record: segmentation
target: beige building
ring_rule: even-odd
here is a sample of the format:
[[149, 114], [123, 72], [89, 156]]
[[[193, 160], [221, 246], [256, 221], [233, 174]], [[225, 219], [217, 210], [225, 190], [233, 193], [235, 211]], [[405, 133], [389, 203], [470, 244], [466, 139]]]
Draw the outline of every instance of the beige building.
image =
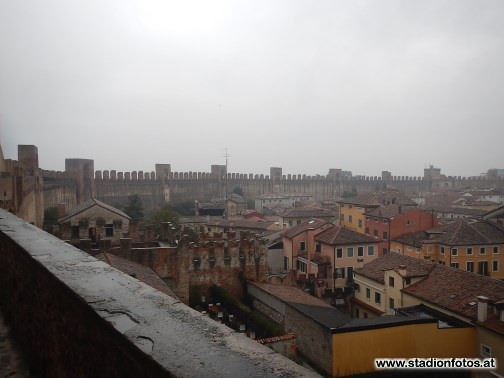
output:
[[[409, 313], [419, 311], [444, 314], [476, 328], [476, 341], [474, 347], [474, 356], [479, 358], [494, 357], [499, 361], [504, 360], [504, 281], [449, 267], [419, 258], [414, 258], [393, 252], [389, 253], [355, 271], [355, 281], [358, 285], [352, 307], [352, 315], [358, 318], [385, 315]], [[477, 372], [483, 377], [504, 376], [504, 367], [501, 363], [495, 372]]]
[[66, 213], [59, 218], [58, 223], [60, 230], [60, 237], [65, 240], [80, 239], [90, 239], [94, 242], [107, 238], [112, 240], [112, 242], [119, 242], [119, 239], [128, 234], [130, 218], [127, 214], [109, 205], [95, 199], [91, 199]]

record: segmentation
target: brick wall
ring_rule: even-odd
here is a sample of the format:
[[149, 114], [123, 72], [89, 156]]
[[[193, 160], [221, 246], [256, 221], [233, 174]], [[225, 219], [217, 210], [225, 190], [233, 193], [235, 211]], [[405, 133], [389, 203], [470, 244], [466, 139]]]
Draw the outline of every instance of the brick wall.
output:
[[285, 327], [286, 331], [294, 333], [296, 337], [297, 350], [306, 358], [329, 375], [332, 376], [332, 336], [329, 330], [296, 310], [287, 304], [285, 305]]

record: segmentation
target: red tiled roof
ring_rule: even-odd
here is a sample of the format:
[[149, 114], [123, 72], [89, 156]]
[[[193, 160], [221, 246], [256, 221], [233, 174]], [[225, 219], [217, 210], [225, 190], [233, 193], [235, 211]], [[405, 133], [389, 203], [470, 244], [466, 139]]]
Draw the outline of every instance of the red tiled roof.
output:
[[315, 207], [296, 207], [294, 208], [290, 208], [283, 212], [280, 216], [283, 218], [322, 218], [335, 217], [338, 215], [333, 211], [327, 209]]
[[311, 295], [306, 293], [302, 290], [296, 287], [291, 286], [271, 284], [255, 282], [251, 282], [249, 283], [259, 288], [269, 294], [285, 302], [305, 304], [309, 305], [332, 308], [329, 304]]
[[504, 281], [499, 280], [473, 273], [441, 265], [436, 265], [426, 278], [412, 285], [402, 289], [403, 292], [427, 302], [468, 318], [473, 319], [477, 319], [477, 296], [484, 296], [488, 298], [490, 303], [493, 303], [504, 300]]
[[402, 213], [406, 213], [418, 206], [407, 206], [392, 204], [391, 205], [370, 209], [366, 211], [366, 215], [369, 216], [384, 218], [389, 219], [394, 217]]
[[436, 243], [453, 246], [460, 245], [502, 244], [504, 243], [504, 229], [496, 223], [485, 221], [481, 221], [470, 223], [461, 219], [452, 223], [434, 228], [434, 229], [426, 231], [430, 234], [430, 238], [424, 242], [427, 243]]
[[322, 227], [325, 225], [329, 224], [329, 222], [325, 220], [317, 219], [310, 219], [310, 220], [303, 222], [300, 224], [296, 226], [289, 229], [282, 233], [282, 236], [289, 238], [292, 238], [297, 235], [308, 230], [314, 230]]
[[428, 275], [430, 271], [434, 268], [436, 264], [426, 260], [414, 258], [391, 251], [382, 257], [365, 264], [363, 268], [358, 268], [354, 270], [354, 272], [368, 278], [381, 283], [384, 283], [384, 272], [388, 270], [397, 270], [401, 264], [406, 266], [406, 277], [415, 277]]
[[417, 232], [412, 232], [399, 235], [393, 238], [392, 241], [398, 242], [406, 245], [413, 246], [419, 248], [421, 248], [424, 240], [428, 239], [428, 235], [427, 232], [423, 231], [415, 231]]
[[179, 299], [176, 295], [156, 273], [149, 267], [109, 253], [105, 256], [102, 252], [95, 257], [98, 259], [107, 263], [110, 263], [111, 266], [127, 274], [132, 276], [142, 282], [174, 298]]
[[377, 239], [367, 235], [342, 226], [333, 226], [315, 236], [315, 240], [322, 243], [331, 245], [335, 245], [358, 244], [363, 243], [367, 244], [372, 243], [377, 243], [381, 241], [381, 239]]

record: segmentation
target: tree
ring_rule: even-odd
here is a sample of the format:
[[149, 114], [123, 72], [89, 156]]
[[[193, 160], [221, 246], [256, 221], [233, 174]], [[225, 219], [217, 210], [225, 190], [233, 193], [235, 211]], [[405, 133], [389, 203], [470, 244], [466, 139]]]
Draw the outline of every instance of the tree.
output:
[[56, 224], [58, 221], [58, 208], [56, 207], [49, 207], [44, 210], [44, 223], [52, 225]]
[[124, 212], [132, 218], [132, 220], [139, 220], [143, 219], [144, 215], [143, 203], [139, 195], [135, 194], [127, 197], [129, 202], [127, 206], [125, 207]]
[[235, 187], [232, 192], [233, 193], [238, 195], [242, 197], [244, 197], [244, 192], [242, 188], [240, 187]]
[[154, 225], [156, 232], [159, 232], [161, 222], [169, 222], [173, 224], [178, 230], [179, 228], [178, 219], [178, 215], [173, 211], [167, 207], [161, 208], [161, 210], [151, 213], [148, 218], [148, 222]]

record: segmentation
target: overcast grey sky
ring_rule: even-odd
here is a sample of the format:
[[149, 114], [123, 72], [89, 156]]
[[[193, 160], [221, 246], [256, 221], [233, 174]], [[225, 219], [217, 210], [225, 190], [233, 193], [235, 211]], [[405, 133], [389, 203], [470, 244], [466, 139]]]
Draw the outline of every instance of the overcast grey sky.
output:
[[269, 166], [281, 166], [286, 173], [327, 174], [329, 168], [341, 168], [357, 174], [378, 175], [385, 169], [396, 175], [421, 175], [427, 162], [440, 167], [448, 175], [477, 175], [493, 167], [504, 167], [504, 1], [473, 0], [431, 1], [341, 1], [255, 0], [251, 1], [85, 0], [48, 0], [40, 1], [6, 0], [0, 1], [0, 138], [6, 158], [17, 158], [17, 144], [37, 144], [40, 164], [45, 169], [63, 170], [65, 157], [94, 158], [96, 170], [115, 169], [119, 171], [154, 170], [155, 163], [172, 163], [172, 171], [210, 171], [210, 164], [223, 164], [225, 147], [230, 152], [230, 172], [269, 174]]

